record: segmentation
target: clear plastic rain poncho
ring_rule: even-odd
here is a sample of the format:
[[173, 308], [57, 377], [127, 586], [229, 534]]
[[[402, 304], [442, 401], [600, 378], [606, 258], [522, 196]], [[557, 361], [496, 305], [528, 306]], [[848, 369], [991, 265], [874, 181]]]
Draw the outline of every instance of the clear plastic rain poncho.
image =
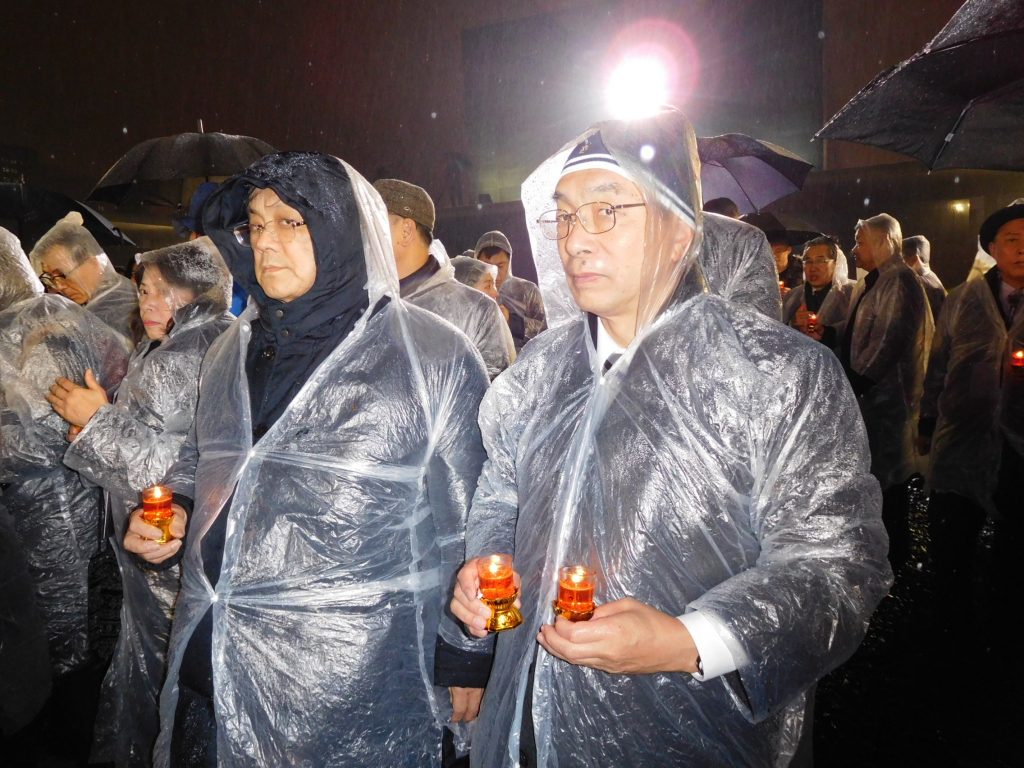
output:
[[703, 237], [697, 257], [709, 291], [728, 300], [751, 307], [774, 319], [779, 319], [781, 302], [774, 257], [763, 233], [755, 227], [731, 218], [711, 213], [703, 213]]
[[226, 314], [231, 294], [231, 278], [219, 253], [209, 238], [200, 239], [141, 254], [136, 260], [148, 270], [154, 266], [163, 279], [154, 285], [166, 289], [140, 301], [162, 301], [173, 314], [173, 327], [162, 341], [145, 340], [138, 346], [113, 403], [100, 408], [65, 452], [64, 463], [106, 491], [112, 541], [122, 577], [124, 599], [121, 614], [121, 629], [115, 653], [103, 685], [92, 760], [126, 766], [149, 766], [158, 729], [158, 695], [163, 682], [172, 610], [179, 586], [179, 569], [149, 570], [121, 548], [131, 511], [139, 506], [142, 489], [162, 482], [176, 460], [195, 416], [200, 366], [207, 349], [234, 318]]
[[515, 316], [522, 320], [522, 335], [513, 334], [517, 353], [528, 342], [548, 327], [546, 310], [541, 292], [536, 285], [529, 281], [517, 277], [512, 273], [511, 246], [504, 234], [496, 230], [485, 234], [478, 240], [473, 257], [479, 258], [481, 249], [488, 246], [497, 246], [509, 254], [509, 262], [505, 280], [499, 288], [499, 301]]
[[[221, 766], [439, 765], [442, 724], [451, 716], [447, 691], [432, 684], [434, 646], [443, 611], [456, 568], [463, 561], [465, 519], [484, 455], [476, 422], [477, 405], [488, 384], [482, 360], [466, 338], [434, 315], [400, 300], [386, 210], [377, 192], [351, 166], [323, 155], [288, 153], [268, 156], [222, 186], [207, 204], [203, 222], [234, 274], [253, 297], [243, 315], [212, 346], [203, 364], [195, 436], [186, 441], [183, 457], [198, 449], [197, 472], [172, 472], [166, 484], [194, 500], [170, 645], [168, 681], [161, 695], [161, 732], [154, 757], [157, 766], [167, 766], [182, 654], [198, 622], [211, 607], [218, 761]], [[254, 445], [245, 362], [248, 341], [265, 300], [253, 277], [253, 252], [235, 241], [230, 228], [245, 220], [250, 189], [268, 186], [303, 215], [316, 251], [318, 279], [343, 256], [335, 242], [342, 239], [365, 259], [369, 308], [305, 382], [267, 432]], [[218, 584], [207, 581], [201, 542], [218, 515], [229, 515]]]
[[[856, 282], [848, 278], [849, 265], [846, 256], [842, 249], [836, 246], [835, 266], [830, 289], [817, 313], [817, 323], [821, 326], [837, 326], [845, 320], [848, 313], [850, 297]], [[783, 301], [782, 314], [782, 321], [788, 325], [793, 321], [797, 312], [804, 303], [805, 294], [804, 289], [807, 284], [805, 279], [804, 286], [789, 292]]]
[[[42, 618], [36, 605], [34, 582], [29, 573], [24, 551], [12, 517], [0, 499], [0, 736], [12, 734], [29, 723], [48, 698], [51, 684], [50, 663]], [[0, 311], [18, 302], [42, 294], [42, 286], [31, 269], [17, 237], [0, 226]], [[3, 430], [0, 430], [0, 457], [3, 453]]]
[[[498, 271], [497, 266], [479, 260], [464, 254], [449, 259], [454, 271], [454, 278], [461, 283], [477, 290], [480, 281], [490, 276], [496, 285]], [[517, 353], [513, 337], [507, 323], [502, 315], [502, 332], [508, 352], [510, 364], [515, 360]]]
[[80, 213], [72, 211], [43, 235], [32, 249], [30, 257], [37, 273], [43, 272], [41, 263], [51, 248], [58, 246], [66, 250], [73, 263], [80, 265], [90, 258], [98, 261], [100, 274], [98, 282], [83, 306], [125, 337], [130, 348], [134, 343], [132, 323], [138, 312], [137, 291], [131, 281], [117, 272], [94, 238], [83, 225], [83, 219]]
[[0, 230], [0, 281], [9, 304], [0, 304], [0, 481], [3, 507], [13, 520], [35, 589], [35, 602], [43, 617], [53, 670], [59, 676], [81, 666], [88, 658], [87, 610], [88, 560], [99, 548], [100, 493], [61, 463], [69, 425], [53, 411], [45, 397], [56, 378], [63, 376], [80, 383], [87, 367], [110, 393], [125, 374], [127, 355], [122, 337], [89, 312], [61, 296], [36, 294], [38, 283], [19, 244], [14, 248], [6, 230]]
[[931, 445], [931, 487], [936, 491], [954, 493], [970, 499], [984, 509], [995, 513], [992, 496], [997, 484], [1002, 444], [1006, 439], [1020, 455], [1024, 455], [1024, 368], [1010, 366], [1012, 351], [1024, 349], [1024, 313], [1018, 313], [1015, 323], [1008, 330], [996, 302], [989, 279], [967, 281], [949, 294], [940, 314], [929, 360], [920, 417], [937, 419]]
[[[598, 124], [605, 146], [640, 186], [647, 204], [637, 335], [603, 378], [588, 321], [569, 298], [556, 241], [544, 239], [534, 221], [553, 206], [552, 195], [567, 156], [593, 129], [541, 164], [523, 185], [524, 207], [553, 328], [528, 346], [515, 365], [493, 383], [480, 408], [480, 422], [488, 456], [473, 503], [467, 535], [467, 557], [511, 551], [522, 580], [523, 626], [497, 637], [496, 655], [473, 742], [474, 766], [517, 765], [522, 711], [535, 653], [532, 710], [540, 766], [683, 765], [768, 765], [785, 763], [799, 740], [807, 688], [851, 655], [864, 635], [869, 617], [890, 583], [878, 483], [869, 473], [867, 443], [857, 405], [837, 359], [813, 341], [746, 307], [707, 294], [696, 258], [701, 238], [696, 149], [692, 128], [678, 112], [668, 112], [646, 120]], [[598, 572], [597, 602], [632, 596], [673, 616], [697, 609], [719, 625], [736, 658], [746, 658], [736, 673], [701, 683], [687, 674], [613, 675], [559, 661], [536, 645], [539, 626], [551, 622], [560, 565], [586, 564]], [[694, 220], [694, 240], [683, 250], [680, 221]]]
[[470, 289], [455, 279], [455, 273], [442, 242], [435, 238], [430, 245], [430, 255], [440, 264], [440, 269], [412, 289], [403, 299], [445, 319], [465, 333], [483, 358], [490, 380], [502, 372], [511, 362], [507, 341], [510, 334], [506, 323], [496, 302], [477, 291]]
[[[850, 348], [850, 365], [856, 373], [875, 383], [858, 398], [870, 442], [873, 472], [884, 490], [909, 478], [916, 469], [915, 437], [928, 353], [931, 343], [934, 326], [924, 291], [915, 274], [897, 254], [879, 264], [877, 282], [865, 294], [865, 279], [860, 280], [853, 289], [849, 303], [851, 313], [857, 308]], [[848, 318], [839, 329], [840, 338], [845, 332]]]

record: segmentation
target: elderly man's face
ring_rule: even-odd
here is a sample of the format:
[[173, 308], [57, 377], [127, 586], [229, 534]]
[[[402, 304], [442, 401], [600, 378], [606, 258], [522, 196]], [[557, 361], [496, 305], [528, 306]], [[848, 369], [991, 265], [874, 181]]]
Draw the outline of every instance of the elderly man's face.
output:
[[64, 246], [54, 245], [41, 256], [40, 263], [42, 271], [41, 278], [48, 292], [59, 293], [79, 305], [86, 305], [98, 286], [101, 274], [99, 262], [94, 258], [88, 259], [84, 262], [76, 265], [68, 250]]
[[1005, 282], [1015, 287], [1024, 287], [1024, 219], [1017, 219], [1004, 224], [998, 231], [995, 238], [989, 245], [990, 252], [996, 263]]
[[813, 288], [818, 289], [830, 284], [833, 278], [836, 264], [830, 249], [826, 244], [810, 246], [805, 253], [803, 259], [805, 279]]
[[480, 255], [480, 260], [486, 263], [496, 266], [498, 271], [496, 282], [497, 288], [501, 288], [505, 281], [509, 273], [510, 255], [504, 251], [500, 251], [490, 256]]
[[865, 225], [855, 230], [855, 239], [856, 243], [853, 252], [858, 266], [868, 271], [874, 270], [877, 266], [877, 259], [879, 246], [878, 235]]
[[[637, 207], [615, 211], [615, 227], [600, 234], [592, 234], [577, 221], [566, 238], [559, 241], [559, 251], [567, 282], [577, 304], [584, 310], [606, 319], [636, 317], [642, 288], [645, 231], [647, 207]], [[643, 198], [637, 186], [615, 173], [603, 170], [587, 170], [569, 174], [558, 183], [555, 200], [559, 211], [572, 214], [585, 204], [599, 202], [612, 205], [643, 203]], [[590, 227], [592, 222], [584, 220]]]
[[[264, 188], [252, 195], [249, 204], [249, 225], [255, 228], [250, 236], [253, 248], [256, 279], [268, 297], [285, 302], [291, 302], [308, 292], [315, 282], [317, 271], [315, 255], [312, 238], [300, 212], [287, 205], [272, 188]], [[256, 229], [262, 229], [262, 233], [257, 236]]]

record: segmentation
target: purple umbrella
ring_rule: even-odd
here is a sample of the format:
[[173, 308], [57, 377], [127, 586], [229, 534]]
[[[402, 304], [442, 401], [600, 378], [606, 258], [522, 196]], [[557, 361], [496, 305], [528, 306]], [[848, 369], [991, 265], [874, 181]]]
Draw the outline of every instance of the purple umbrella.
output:
[[720, 197], [727, 197], [734, 201], [742, 213], [752, 213], [783, 197], [799, 191], [813, 166], [782, 147], [740, 133], [732, 133], [711, 137], [701, 137], [697, 139], [701, 168], [702, 195], [705, 201]]

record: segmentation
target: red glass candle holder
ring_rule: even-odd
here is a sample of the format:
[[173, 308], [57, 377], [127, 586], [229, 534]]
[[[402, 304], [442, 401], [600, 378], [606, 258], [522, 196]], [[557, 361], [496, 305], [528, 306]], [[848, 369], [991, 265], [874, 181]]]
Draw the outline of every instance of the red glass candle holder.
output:
[[1019, 348], [1010, 353], [1010, 366], [1016, 368], [1024, 368], [1024, 348]]
[[142, 493], [142, 501], [143, 507], [142, 520], [148, 524], [160, 529], [162, 534], [161, 538], [156, 540], [160, 543], [165, 543], [171, 539], [169, 527], [173, 518], [172, 504], [173, 500], [172, 492], [168, 487], [158, 485], [144, 489]]
[[808, 313], [807, 320], [807, 328], [808, 332], [815, 332], [817, 328], [817, 314], [812, 312], [813, 313]]
[[591, 618], [595, 609], [594, 596], [594, 572], [582, 565], [573, 565], [560, 568], [559, 575], [558, 596], [553, 605], [555, 613], [571, 621], [583, 621]]
[[480, 599], [493, 609], [487, 625], [487, 630], [498, 632], [512, 629], [520, 625], [524, 619], [514, 604], [519, 592], [514, 583], [512, 557], [506, 554], [493, 554], [478, 559], [478, 571]]

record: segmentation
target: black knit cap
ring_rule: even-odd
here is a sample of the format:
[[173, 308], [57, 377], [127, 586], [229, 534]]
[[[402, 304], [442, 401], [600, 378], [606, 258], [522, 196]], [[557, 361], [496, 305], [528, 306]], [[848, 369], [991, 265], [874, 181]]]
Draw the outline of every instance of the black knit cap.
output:
[[996, 236], [1001, 227], [1010, 222], [1019, 219], [1024, 219], [1024, 204], [1017, 204], [1008, 206], [990, 215], [981, 226], [979, 232], [979, 243], [986, 253], [990, 253], [989, 246]]

